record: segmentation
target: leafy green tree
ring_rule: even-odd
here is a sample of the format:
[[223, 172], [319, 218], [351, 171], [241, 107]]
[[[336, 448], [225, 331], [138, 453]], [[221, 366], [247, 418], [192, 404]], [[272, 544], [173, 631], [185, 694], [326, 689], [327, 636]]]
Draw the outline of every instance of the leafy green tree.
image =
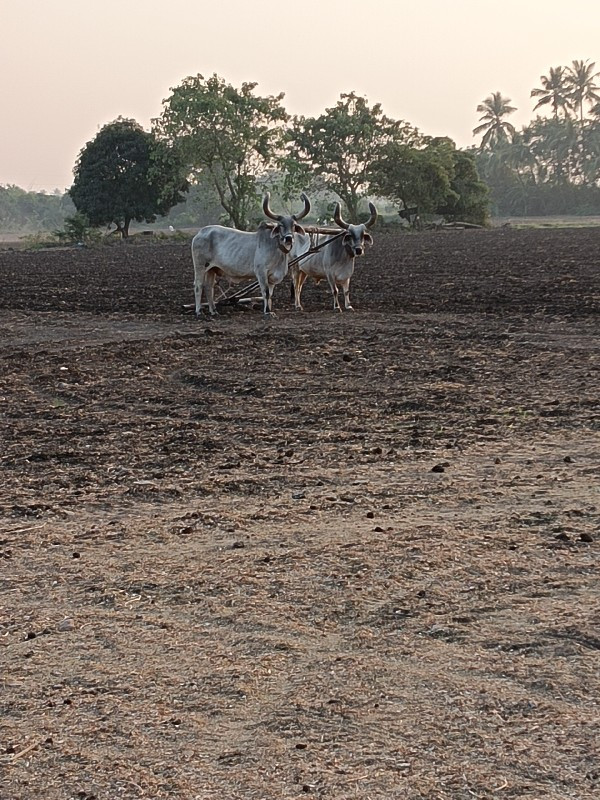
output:
[[492, 149], [503, 142], [510, 141], [516, 132], [514, 126], [504, 118], [517, 109], [510, 105], [511, 100], [505, 97], [499, 92], [494, 92], [477, 106], [477, 112], [481, 113], [480, 124], [473, 131], [474, 136], [484, 133], [480, 145], [481, 150], [488, 148]]
[[132, 221], [154, 222], [157, 216], [166, 214], [171, 207], [182, 200], [188, 184], [177, 156], [165, 143], [156, 140], [153, 134], [144, 131], [138, 123], [130, 119], [119, 118], [101, 129], [93, 140], [87, 143], [80, 153], [74, 169], [74, 181], [69, 194], [78, 211], [87, 217], [90, 224], [95, 226], [113, 224], [125, 239], [129, 234], [129, 226]]
[[450, 140], [432, 140], [421, 149], [391, 141], [385, 148], [382, 155], [373, 165], [371, 171], [371, 184], [377, 193], [391, 199], [402, 207], [417, 206], [421, 212], [433, 212], [447, 197], [451, 191], [451, 182], [454, 175], [454, 165]]
[[531, 98], [538, 98], [533, 110], [535, 111], [550, 104], [555, 119], [558, 119], [561, 111], [564, 117], [567, 117], [571, 108], [569, 83], [567, 72], [564, 67], [559, 66], [554, 68], [550, 68], [549, 76], [540, 75], [541, 88], [534, 88], [531, 92]]
[[386, 148], [385, 155], [374, 166], [372, 173], [373, 187], [381, 194], [392, 199], [402, 207], [418, 206], [420, 212], [441, 214], [450, 220], [458, 220], [484, 225], [488, 217], [488, 188], [478, 175], [474, 153], [457, 150], [454, 142], [446, 137], [428, 138], [424, 147], [417, 148], [391, 142]]
[[309, 179], [317, 177], [329, 189], [337, 194], [347, 207], [349, 222], [358, 222], [360, 202], [370, 187], [372, 165], [383, 157], [384, 149], [392, 143], [407, 145], [420, 142], [421, 138], [417, 130], [406, 122], [393, 120], [384, 115], [380, 103], [370, 107], [365, 99], [352, 92], [341, 96], [336, 105], [315, 118], [296, 117], [289, 133], [290, 147], [287, 161], [289, 174], [306, 186]]
[[276, 165], [283, 152], [285, 133], [284, 124], [290, 118], [281, 104], [284, 95], [261, 97], [254, 95], [257, 83], [243, 83], [239, 90], [215, 74], [207, 80], [200, 74], [186, 78], [163, 103], [163, 113], [153, 121], [155, 134], [175, 147], [186, 165], [191, 176], [197, 181], [201, 176], [210, 182], [217, 194], [222, 208], [233, 225], [241, 229], [247, 227], [249, 217], [258, 203], [257, 180]]
[[471, 152], [452, 148], [453, 172], [450, 182], [450, 190], [441, 202], [437, 205], [436, 212], [451, 221], [463, 221], [480, 225], [485, 225], [489, 218], [489, 208], [488, 187], [478, 174], [475, 155]]

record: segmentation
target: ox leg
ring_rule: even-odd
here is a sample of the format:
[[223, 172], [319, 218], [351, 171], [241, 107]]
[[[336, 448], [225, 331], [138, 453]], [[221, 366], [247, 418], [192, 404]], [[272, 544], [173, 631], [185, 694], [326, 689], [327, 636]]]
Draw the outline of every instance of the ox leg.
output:
[[209, 270], [205, 272], [204, 281], [204, 290], [208, 305], [209, 313], [212, 317], [218, 315], [214, 300], [214, 289], [217, 276], [215, 270]]
[[265, 317], [273, 316], [272, 310], [272, 287], [269, 285], [267, 277], [263, 275], [258, 275], [257, 277], [261, 291], [263, 302], [263, 313]]
[[332, 292], [333, 298], [333, 310], [341, 311], [342, 310], [339, 303], [339, 292], [337, 284], [334, 277], [330, 275], [328, 278], [328, 282], [330, 286]]
[[354, 310], [350, 302], [350, 278], [341, 284], [344, 294], [344, 304], [346, 310]]
[[267, 298], [268, 316], [276, 316], [272, 310], [272, 301], [274, 289], [274, 285], [267, 283]]
[[295, 294], [295, 311], [303, 311], [303, 307], [301, 303], [301, 295], [303, 286], [306, 279], [306, 274], [300, 270], [295, 276], [294, 284]]
[[194, 284], [195, 306], [195, 313], [197, 317], [201, 315], [201, 306], [202, 292], [204, 285], [206, 273], [209, 263], [207, 262], [202, 265], [194, 263]]

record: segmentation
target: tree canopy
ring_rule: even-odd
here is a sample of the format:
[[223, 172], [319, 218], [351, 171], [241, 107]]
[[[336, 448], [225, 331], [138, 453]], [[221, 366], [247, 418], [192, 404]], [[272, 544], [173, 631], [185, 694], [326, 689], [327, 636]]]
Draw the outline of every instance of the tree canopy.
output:
[[315, 118], [296, 117], [289, 133], [290, 148], [288, 158], [288, 168], [295, 169], [307, 180], [312, 176], [319, 176], [331, 190], [335, 192], [346, 205], [350, 222], [358, 222], [358, 207], [370, 184], [370, 173], [374, 162], [382, 158], [386, 147], [393, 144], [409, 146], [420, 142], [421, 137], [417, 129], [404, 122], [390, 119], [383, 113], [380, 103], [370, 107], [365, 99], [353, 93], [342, 94], [334, 107], [326, 109], [325, 113]]
[[483, 225], [487, 220], [487, 190], [484, 183], [479, 179], [473, 155], [457, 150], [453, 141], [445, 137], [427, 139], [422, 149], [393, 142], [387, 145], [381, 158], [372, 167], [372, 185], [380, 195], [394, 199], [402, 207], [418, 206], [420, 212], [440, 214], [451, 220], [460, 220]]
[[284, 95], [261, 97], [254, 94], [257, 83], [243, 83], [239, 90], [216, 75], [206, 79], [199, 74], [185, 79], [163, 103], [163, 113], [153, 122], [156, 135], [176, 148], [191, 175], [197, 179], [201, 176], [212, 184], [227, 218], [235, 227], [244, 228], [248, 226], [249, 217], [258, 200], [258, 179], [278, 165], [278, 160], [283, 154], [285, 124], [289, 117], [281, 103]]
[[[75, 179], [69, 194], [94, 225], [112, 222], [126, 236], [130, 220], [151, 221], [178, 203], [175, 213], [182, 224], [203, 224], [220, 219], [244, 229], [260, 218], [260, 195], [268, 187], [281, 202], [303, 189], [317, 196], [318, 216], [326, 219], [337, 199], [343, 201], [345, 218], [357, 222], [367, 199], [391, 200], [399, 206], [419, 206], [419, 211], [472, 221], [485, 221], [489, 203], [496, 214], [600, 213], [600, 76], [593, 61], [575, 60], [568, 66], [552, 66], [531, 91], [535, 119], [518, 130], [509, 119], [516, 109], [501, 91], [491, 93], [477, 107], [480, 117], [473, 134], [481, 137], [478, 147], [460, 151], [450, 139], [427, 137], [409, 123], [386, 116], [379, 102], [373, 105], [354, 91], [340, 94], [338, 102], [316, 117], [289, 117], [282, 103], [284, 95], [261, 97], [256, 92], [257, 83], [244, 83], [238, 89], [216, 75], [187, 77], [163, 103], [162, 114], [153, 121], [153, 133], [145, 133], [135, 121], [120, 118], [106, 127], [81, 152], [75, 167]], [[0, 194], [0, 204], [9, 209], [38, 205], [39, 197], [16, 198], [12, 186]], [[195, 188], [189, 203], [181, 207], [187, 178]]]
[[93, 226], [114, 224], [123, 237], [128, 237], [130, 222], [152, 222], [182, 200], [188, 186], [179, 158], [172, 148], [146, 131], [134, 120], [120, 118], [102, 127], [95, 137], [81, 150], [74, 169], [74, 181], [69, 194], [77, 210], [85, 215]]
[[481, 113], [480, 124], [473, 131], [474, 136], [483, 133], [480, 149], [491, 148], [510, 140], [515, 135], [515, 127], [505, 118], [518, 109], [510, 105], [511, 100], [505, 97], [499, 92], [494, 92], [477, 106], [477, 112]]

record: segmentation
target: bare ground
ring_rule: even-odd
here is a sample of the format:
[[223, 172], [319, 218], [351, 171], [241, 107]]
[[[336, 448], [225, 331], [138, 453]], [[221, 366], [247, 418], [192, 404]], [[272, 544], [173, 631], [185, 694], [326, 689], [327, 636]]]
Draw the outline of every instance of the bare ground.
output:
[[265, 324], [256, 311], [231, 310], [216, 322], [190, 320], [178, 310], [190, 297], [191, 270], [188, 247], [175, 245], [32, 253], [0, 252], [0, 408], [3, 440], [0, 491], [0, 797], [97, 800], [148, 798], [469, 798], [597, 798], [600, 788], [600, 592], [597, 581], [600, 522], [599, 232], [590, 229], [378, 236], [353, 281], [354, 314], [334, 315], [321, 288], [305, 291], [305, 315], [293, 315], [283, 286], [275, 298], [281, 316]]

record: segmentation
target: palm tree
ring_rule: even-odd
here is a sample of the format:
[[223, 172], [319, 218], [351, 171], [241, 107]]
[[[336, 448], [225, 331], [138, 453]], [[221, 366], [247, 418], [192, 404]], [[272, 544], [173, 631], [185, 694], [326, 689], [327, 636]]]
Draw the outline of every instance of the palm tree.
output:
[[537, 117], [524, 130], [526, 142], [536, 160], [540, 174], [545, 173], [544, 182], [559, 184], [569, 181], [573, 175], [577, 174], [577, 164], [579, 153], [576, 124], [572, 118], [545, 118]]
[[588, 63], [581, 60], [574, 60], [571, 67], [568, 70], [566, 78], [569, 89], [571, 102], [572, 106], [579, 112], [579, 120], [582, 127], [583, 125], [583, 107], [586, 102], [592, 105], [600, 100], [599, 85], [595, 83], [595, 79], [600, 77], [600, 72], [593, 73], [595, 62]]
[[572, 106], [578, 111], [579, 121], [580, 155], [580, 171], [584, 182], [587, 182], [589, 174], [586, 163], [588, 158], [588, 150], [586, 138], [586, 126], [584, 116], [584, 103], [588, 103], [593, 108], [595, 103], [600, 101], [599, 86], [594, 80], [600, 76], [598, 72], [594, 73], [595, 62], [588, 63], [581, 60], [574, 60], [568, 71], [567, 77], [569, 86]]
[[539, 98], [533, 110], [535, 111], [545, 105], [551, 105], [555, 119], [559, 119], [559, 111], [562, 111], [566, 118], [571, 107], [569, 96], [569, 84], [567, 72], [562, 66], [554, 68], [551, 66], [549, 76], [540, 76], [542, 87], [533, 89], [530, 96]]
[[477, 106], [477, 112], [482, 114], [479, 120], [481, 124], [473, 130], [473, 135], [484, 134], [480, 145], [481, 151], [488, 146], [492, 149], [497, 145], [511, 141], [516, 132], [514, 126], [503, 118], [517, 110], [510, 105], [511, 100], [502, 96], [500, 92], [494, 92]]

